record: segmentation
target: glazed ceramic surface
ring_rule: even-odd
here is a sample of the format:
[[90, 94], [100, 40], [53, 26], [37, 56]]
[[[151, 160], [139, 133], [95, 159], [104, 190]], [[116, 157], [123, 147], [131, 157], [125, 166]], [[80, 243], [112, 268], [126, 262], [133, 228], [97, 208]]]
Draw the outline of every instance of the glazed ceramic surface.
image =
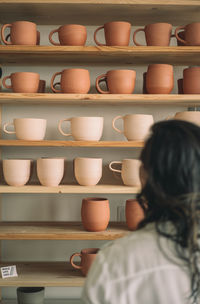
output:
[[102, 176], [102, 159], [98, 158], [75, 158], [74, 163], [74, 169], [75, 177], [77, 181], [80, 185], [87, 186], [93, 186], [97, 184], [100, 180]]
[[[26, 72], [15, 72], [17, 73], [12, 73], [12, 74], [3, 78], [2, 83], [5, 88], [12, 89], [13, 92], [16, 93], [37, 93], [39, 88], [40, 75], [38, 73]], [[6, 84], [7, 79], [10, 79], [11, 83], [11, 85]]]
[[137, 229], [139, 224], [144, 218], [144, 212], [142, 208], [139, 204], [137, 200], [135, 199], [130, 199], [126, 201], [125, 213], [126, 215], [126, 222], [129, 229], [130, 230], [135, 230]]
[[30, 177], [31, 164], [31, 160], [25, 159], [4, 159], [3, 162], [3, 172], [4, 178], [7, 184], [11, 186], [21, 186], [25, 185], [28, 181]]
[[[200, 44], [200, 22], [196, 22], [189, 24], [185, 26], [181, 26], [177, 27], [175, 31], [175, 35], [178, 41], [183, 44], [185, 45], [192, 46], [199, 46]], [[184, 36], [181, 37], [179, 30], [184, 30]]]
[[[87, 37], [87, 31], [85, 26], [74, 24], [68, 24], [62, 26], [57, 29], [53, 30], [49, 35], [49, 39], [52, 44], [54, 45], [58, 45], [77, 46], [81, 46], [85, 45]], [[53, 41], [52, 37], [54, 33], [58, 33], [59, 43], [57, 43], [54, 41]]]
[[40, 182], [43, 186], [47, 186], [51, 187], [58, 186], [60, 183], [63, 177], [64, 173], [64, 158], [41, 158], [37, 160], [37, 175]]
[[152, 94], [170, 94], [173, 89], [174, 85], [173, 69], [173, 65], [163, 64], [152, 64], [148, 66], [148, 68], [146, 76], [146, 87], [147, 93]]
[[18, 304], [43, 304], [44, 302], [44, 287], [18, 287], [17, 290], [17, 300]]
[[[74, 253], [70, 258], [70, 262], [72, 266], [76, 269], [80, 269], [83, 275], [86, 276], [90, 268], [98, 253], [99, 249], [100, 248], [86, 248], [88, 249], [84, 249], [79, 253]], [[81, 263], [80, 265], [76, 265], [73, 260], [76, 256], [81, 258]]]
[[183, 93], [186, 94], [200, 94], [200, 67], [192, 67], [184, 69], [183, 74]]

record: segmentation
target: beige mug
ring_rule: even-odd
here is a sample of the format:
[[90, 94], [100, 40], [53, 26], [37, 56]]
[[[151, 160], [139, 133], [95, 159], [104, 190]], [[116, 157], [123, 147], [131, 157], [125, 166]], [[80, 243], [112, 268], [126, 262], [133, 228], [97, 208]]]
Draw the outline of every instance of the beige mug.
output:
[[11, 186], [24, 186], [28, 181], [30, 177], [31, 164], [31, 160], [27, 159], [4, 159], [3, 162], [3, 172], [4, 178], [7, 184]]
[[93, 186], [97, 184], [100, 180], [102, 176], [102, 159], [98, 158], [75, 158], [74, 163], [74, 171], [75, 177], [77, 181], [80, 185], [87, 186]]
[[59, 185], [63, 177], [64, 173], [64, 158], [40, 158], [38, 159], [37, 160], [37, 175], [40, 182], [43, 186], [45, 186], [54, 187]]
[[[47, 121], [45, 119], [31, 118], [16, 118], [10, 123], [5, 123], [3, 127], [4, 132], [8, 134], [16, 134], [17, 139], [22, 140], [43, 140], [45, 136], [46, 129], [46, 125]], [[13, 125], [14, 125], [14, 130], [16, 131], [11, 131], [7, 130], [7, 127]]]
[[[82, 249], [80, 253], [74, 253], [70, 258], [70, 262], [73, 268], [74, 267], [76, 269], [80, 269], [83, 275], [86, 276], [87, 276], [88, 271], [95, 259], [99, 250], [99, 248], [88, 248], [86, 249]], [[81, 263], [80, 265], [76, 265], [73, 260], [76, 256], [81, 258]]]
[[[65, 136], [73, 136], [75, 140], [86, 141], [99, 141], [102, 135], [104, 118], [102, 117], [71, 117], [73, 118], [64, 119], [59, 121], [59, 123], [58, 128], [61, 134]], [[65, 133], [62, 129], [62, 125], [64, 121], [69, 122], [70, 122], [71, 128], [71, 133]]]
[[200, 112], [198, 111], [184, 111], [182, 112], [178, 112], [173, 116], [175, 117], [168, 117], [167, 120], [171, 118], [172, 119], [182, 120], [190, 122], [195, 124], [199, 126], [200, 126]]
[[[38, 73], [26, 72], [17, 72], [15, 73], [11, 73], [10, 75], [3, 78], [2, 83], [5, 88], [10, 89], [15, 93], [37, 93], [39, 88], [40, 75]], [[11, 85], [6, 84], [7, 79], [10, 79], [11, 83]]]
[[[49, 40], [53, 45], [57, 45], [76, 46], [84, 46], [86, 42], [87, 36], [87, 31], [85, 26], [76, 24], [67, 24], [62, 26], [61, 26], [57, 29], [51, 31], [49, 35]], [[57, 43], [54, 41], [53, 41], [52, 37], [54, 33], [58, 33], [59, 43]]]

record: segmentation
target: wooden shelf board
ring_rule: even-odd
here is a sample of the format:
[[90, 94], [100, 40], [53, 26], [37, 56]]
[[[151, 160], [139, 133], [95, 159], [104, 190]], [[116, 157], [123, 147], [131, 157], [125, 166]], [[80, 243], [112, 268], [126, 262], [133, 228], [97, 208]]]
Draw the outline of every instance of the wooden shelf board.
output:
[[125, 236], [129, 231], [124, 223], [116, 222], [110, 223], [106, 231], [98, 232], [89, 232], [84, 230], [82, 223], [76, 222], [6, 222], [0, 222], [0, 239], [3, 240], [113, 240]]
[[[71, 299], [67, 298], [63, 299], [64, 298], [59, 299], [55, 298], [51, 299], [46, 298], [45, 300], [44, 298], [44, 304], [82, 304], [82, 303], [81, 299]], [[10, 299], [5, 298], [5, 299], [3, 298], [0, 302], [0, 304], [18, 304], [17, 299], [12, 299], [14, 298]], [[7, 263], [6, 265], [8, 265]]]

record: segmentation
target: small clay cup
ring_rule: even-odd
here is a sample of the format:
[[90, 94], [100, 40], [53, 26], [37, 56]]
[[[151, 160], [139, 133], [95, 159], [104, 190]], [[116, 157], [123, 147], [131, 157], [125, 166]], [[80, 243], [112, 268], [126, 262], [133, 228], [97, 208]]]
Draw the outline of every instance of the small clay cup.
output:
[[184, 94], [183, 91], [183, 79], [178, 79], [177, 82], [178, 90], [178, 94]]
[[191, 67], [183, 70], [183, 93], [186, 94], [200, 94], [200, 67]]
[[133, 230], [137, 230], [139, 224], [144, 218], [144, 212], [142, 208], [136, 199], [128, 199], [126, 202], [125, 212], [126, 216], [126, 222], [129, 229], [130, 230], [135, 231]]
[[[70, 262], [73, 268], [74, 267], [76, 269], [80, 269], [83, 275], [86, 276], [87, 276], [89, 270], [97, 255], [99, 250], [99, 248], [88, 248], [86, 249], [82, 249], [80, 253], [74, 253], [70, 258]], [[76, 256], [77, 256], [81, 258], [81, 263], [80, 265], [76, 265], [73, 261]]]
[[97, 184], [100, 180], [102, 176], [102, 159], [100, 158], [81, 158], [79, 157], [74, 159], [74, 172], [76, 180], [80, 185], [85, 186], [93, 186]]
[[[40, 76], [38, 73], [26, 72], [18, 72], [14, 73], [11, 73], [10, 75], [3, 78], [2, 83], [5, 88], [10, 89], [15, 93], [37, 93], [38, 91], [39, 86]], [[11, 80], [11, 85], [7, 85], [6, 82], [7, 78]]]
[[3, 162], [3, 172], [4, 178], [7, 184], [11, 186], [24, 186], [28, 181], [30, 177], [31, 164], [31, 160], [27, 159], [4, 159]]
[[110, 213], [109, 202], [106, 198], [102, 198], [93, 197], [89, 198], [84, 198], [82, 201], [81, 213], [82, 223], [85, 230], [95, 232], [102, 231], [106, 230], [107, 227], [109, 222], [110, 217]]
[[[128, 22], [119, 21], [115, 21], [113, 22], [109, 22], [99, 27], [95, 30], [94, 36], [94, 40], [97, 45], [102, 46], [128, 46], [129, 44], [130, 38], [131, 24]], [[106, 43], [105, 44], [98, 42], [97, 37], [97, 32], [102, 29], [104, 29], [105, 39]]]
[[[51, 31], [49, 35], [49, 40], [53, 45], [57, 45], [76, 46], [84, 46], [86, 42], [87, 36], [87, 32], [86, 27], [82, 25], [72, 24], [69, 24], [61, 26], [59, 28]], [[52, 36], [54, 33], [58, 33], [59, 43], [56, 43], [54, 40], [53, 42]]]
[[17, 290], [17, 300], [18, 304], [43, 304], [44, 302], [44, 287], [18, 287]]
[[[37, 31], [37, 40], [36, 44], [39, 45], [40, 45], [40, 33], [41, 32]], [[6, 37], [5, 39], [8, 43], [8, 38], [9, 40], [11, 36], [10, 32]]]
[[54, 187], [59, 185], [63, 177], [64, 173], [64, 158], [39, 158], [41, 159], [37, 159], [37, 175], [40, 182], [40, 183], [44, 186]]
[[173, 89], [174, 83], [173, 71], [173, 67], [172, 65], [164, 64], [152, 64], [148, 66], [148, 68], [146, 76], [146, 89], [148, 94], [170, 94]]
[[[177, 27], [175, 31], [175, 35], [178, 41], [185, 45], [192, 46], [199, 46], [200, 44], [200, 22], [195, 22], [190, 24], [189, 24], [185, 26], [181, 26]], [[180, 31], [178, 30], [184, 30], [184, 38], [181, 38], [181, 36], [178, 32]]]

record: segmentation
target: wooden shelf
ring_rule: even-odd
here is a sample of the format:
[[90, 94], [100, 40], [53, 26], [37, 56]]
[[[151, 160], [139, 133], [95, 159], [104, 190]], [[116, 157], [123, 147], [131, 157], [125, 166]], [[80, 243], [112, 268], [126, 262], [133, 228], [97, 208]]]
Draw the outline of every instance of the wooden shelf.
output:
[[37, 63], [42, 64], [52, 63], [50, 64], [67, 63], [97, 63], [106, 63], [118, 65], [119, 64], [124, 64], [147, 65], [151, 63], [167, 63], [177, 65], [195, 65], [200, 64], [200, 46], [193, 47], [189, 46], [177, 47], [172, 46], [168, 47], [143, 46], [115, 47], [86, 46], [82, 47], [76, 46], [10, 46], [0, 45], [0, 63], [11, 63], [13, 64], [28, 63], [29, 65]]
[[[64, 298], [59, 299], [55, 298], [51, 299], [46, 298], [48, 299], [44, 299], [44, 304], [82, 304], [82, 301], [79, 299], [71, 299], [67, 298], [63, 299]], [[6, 299], [8, 298], [4, 299], [4, 297], [0, 302], [0, 304], [18, 304], [17, 299]], [[7, 263], [6, 265], [8, 265]]]
[[106, 231], [98, 232], [88, 232], [84, 230], [81, 222], [18, 222], [6, 222], [0, 222], [0, 240], [113, 240], [124, 236], [130, 232], [124, 223], [116, 222], [110, 223]]

